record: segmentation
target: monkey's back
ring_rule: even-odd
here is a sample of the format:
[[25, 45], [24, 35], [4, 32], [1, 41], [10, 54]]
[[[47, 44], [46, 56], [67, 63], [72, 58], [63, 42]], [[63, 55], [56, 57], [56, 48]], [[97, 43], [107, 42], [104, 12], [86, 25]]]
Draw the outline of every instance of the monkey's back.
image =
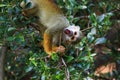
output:
[[37, 15], [38, 17], [39, 15], [39, 19], [41, 23], [42, 24], [43, 24], [48, 28], [56, 26], [56, 24], [61, 23], [63, 24], [59, 24], [58, 27], [61, 26], [68, 26], [69, 23], [66, 24], [65, 22], [68, 22], [66, 18], [65, 18], [63, 13], [59, 7], [51, 0], [34, 0], [36, 3], [38, 7], [38, 11], [39, 11]]

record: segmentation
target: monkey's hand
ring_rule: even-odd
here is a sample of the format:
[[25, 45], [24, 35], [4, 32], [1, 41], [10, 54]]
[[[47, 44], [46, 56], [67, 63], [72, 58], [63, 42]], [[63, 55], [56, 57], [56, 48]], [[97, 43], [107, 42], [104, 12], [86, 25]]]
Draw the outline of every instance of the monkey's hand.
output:
[[61, 53], [59, 54], [63, 55], [65, 51], [65, 47], [64, 46], [61, 46], [57, 47], [53, 47], [52, 50], [57, 53]]
[[60, 47], [54, 46], [53, 46], [51, 50], [45, 52], [48, 54], [48, 58], [50, 58], [53, 53], [59, 53], [61, 57], [62, 56], [63, 56], [65, 51], [65, 47], [63, 46], [58, 46]]
[[56, 51], [56, 52], [63, 53], [65, 52], [65, 47], [63, 46], [59, 46]]

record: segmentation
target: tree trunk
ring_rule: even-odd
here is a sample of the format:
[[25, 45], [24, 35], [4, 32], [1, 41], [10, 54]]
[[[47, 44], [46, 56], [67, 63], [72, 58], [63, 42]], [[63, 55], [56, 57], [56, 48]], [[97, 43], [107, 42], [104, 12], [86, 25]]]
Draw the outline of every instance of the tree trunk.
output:
[[0, 80], [4, 80], [4, 63], [5, 55], [7, 51], [7, 47], [5, 46], [0, 46]]

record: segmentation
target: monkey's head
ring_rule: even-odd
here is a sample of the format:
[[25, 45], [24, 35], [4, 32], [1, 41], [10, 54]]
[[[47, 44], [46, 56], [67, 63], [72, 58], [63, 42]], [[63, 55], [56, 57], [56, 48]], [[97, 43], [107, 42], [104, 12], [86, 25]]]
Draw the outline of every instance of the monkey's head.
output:
[[81, 33], [80, 28], [81, 27], [77, 26], [71, 25], [73, 26], [70, 26], [64, 29], [65, 41], [68, 43], [76, 43], [80, 41], [82, 37], [82, 31]]

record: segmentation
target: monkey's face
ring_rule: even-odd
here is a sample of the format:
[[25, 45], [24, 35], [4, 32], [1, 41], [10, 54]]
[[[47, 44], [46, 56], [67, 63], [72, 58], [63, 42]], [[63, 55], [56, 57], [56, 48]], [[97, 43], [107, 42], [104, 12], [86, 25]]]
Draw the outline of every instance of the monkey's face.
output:
[[82, 37], [82, 31], [81, 33], [80, 28], [81, 27], [77, 26], [71, 25], [73, 26], [70, 26], [64, 29], [65, 39], [67, 43], [75, 43], [80, 41]]

